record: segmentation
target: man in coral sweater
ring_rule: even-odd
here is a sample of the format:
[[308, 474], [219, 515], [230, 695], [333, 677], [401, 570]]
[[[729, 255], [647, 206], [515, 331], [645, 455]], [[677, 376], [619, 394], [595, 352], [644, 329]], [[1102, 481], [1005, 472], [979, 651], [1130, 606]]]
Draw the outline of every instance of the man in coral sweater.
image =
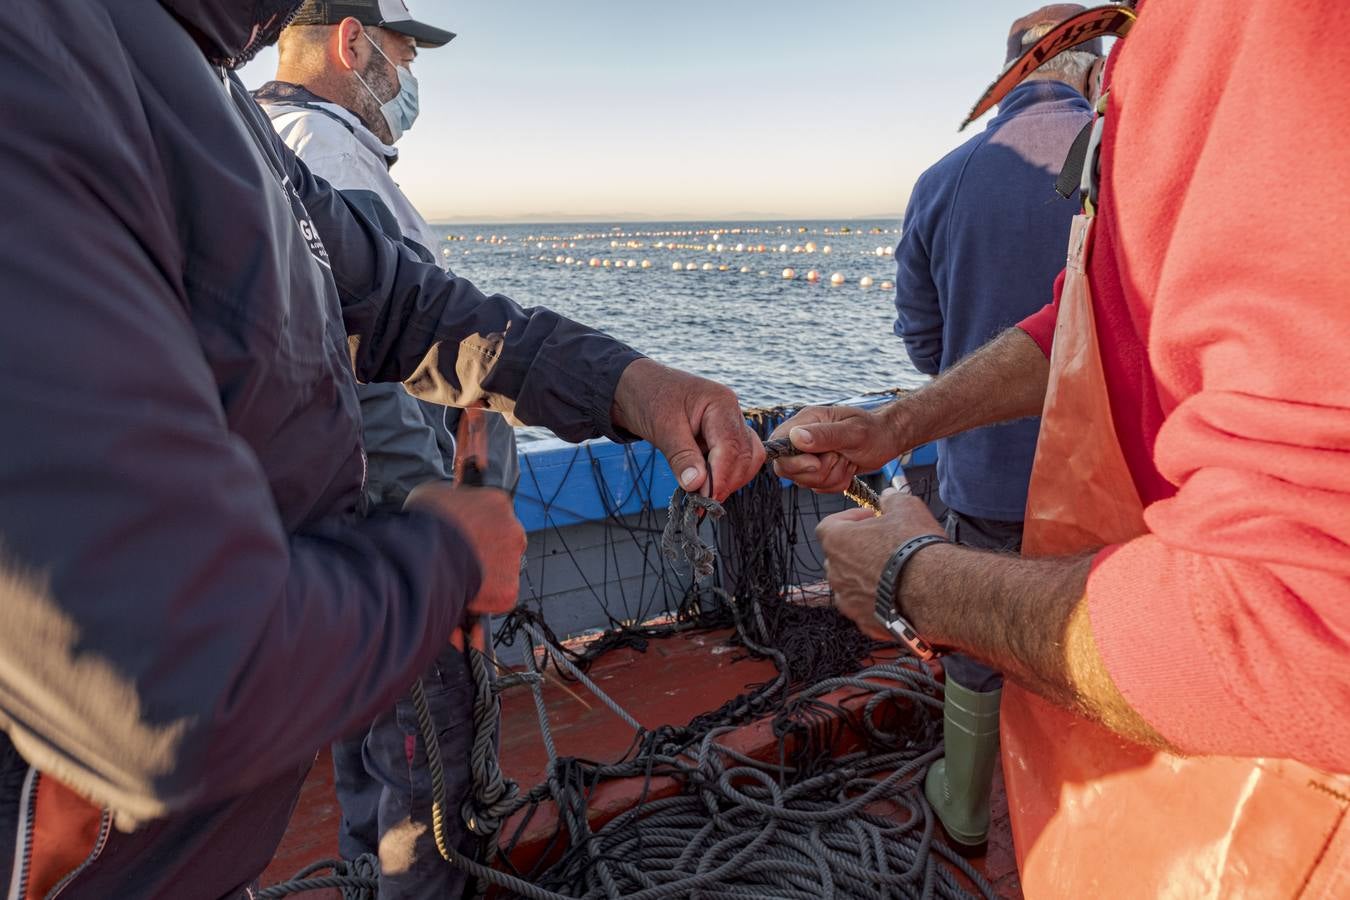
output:
[[[1346, 359], [1350, 323], [1350, 166], [1344, 139], [1350, 104], [1346, 47], [1325, 37], [1350, 28], [1350, 7], [1336, 0], [1294, 4], [1149, 1], [1109, 62], [1095, 229], [1084, 258], [1106, 399], [1087, 419], [1110, 424], [1143, 511], [1141, 534], [1065, 556], [1025, 559], [935, 542], [909, 558], [894, 594], [898, 610], [929, 643], [982, 658], [1037, 695], [1147, 747], [1182, 756], [1279, 757], [1338, 773], [1350, 772], [1350, 409]], [[1042, 412], [1046, 394], [1060, 296], [1055, 303], [1009, 330], [928, 386], [874, 413], [841, 408], [807, 409], [779, 430], [808, 454], [778, 463], [779, 472], [815, 489], [839, 490], [854, 473], [870, 471], [908, 447], [968, 429]], [[917, 499], [892, 495], [881, 518], [856, 510], [823, 521], [820, 531], [839, 605], [867, 631], [886, 636], [874, 610], [879, 579], [894, 550], [917, 535], [942, 531]], [[1057, 461], [1067, 473], [1080, 461], [1068, 452]]]

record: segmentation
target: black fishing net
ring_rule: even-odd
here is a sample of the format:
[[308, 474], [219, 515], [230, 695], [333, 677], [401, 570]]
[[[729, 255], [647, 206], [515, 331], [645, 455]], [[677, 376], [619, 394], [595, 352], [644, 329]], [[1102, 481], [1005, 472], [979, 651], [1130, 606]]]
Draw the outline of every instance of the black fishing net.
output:
[[[575, 680], [557, 656], [584, 670], [595, 658], [620, 646], [644, 651], [650, 640], [689, 630], [734, 629], [728, 640], [746, 655], [773, 661], [778, 674], [685, 723], [672, 723], [640, 734], [625, 758], [611, 762], [556, 756], [548, 779], [521, 799], [528, 812], [503, 845], [504, 867], [520, 879], [496, 889], [524, 896], [881, 897], [966, 896], [970, 886], [988, 897], [993, 893], [977, 874], [934, 839], [934, 819], [921, 794], [922, 773], [941, 750], [941, 689], [925, 667], [886, 644], [871, 641], [833, 607], [811, 531], [823, 512], [819, 496], [784, 483], [767, 468], [727, 501], [720, 517], [673, 507], [717, 554], [704, 559], [706, 578], [697, 573], [698, 561], [673, 563], [662, 544], [664, 498], [651, 497], [651, 472], [640, 470], [634, 490], [647, 491], [638, 515], [608, 516], [603, 541], [628, 542], [636, 549], [643, 577], [624, 579], [615, 556], [604, 585], [587, 582], [588, 593], [604, 607], [608, 629], [582, 649], [561, 644], [536, 593], [498, 634], [507, 646], [528, 626], [548, 644], [558, 677]], [[676, 795], [647, 800], [592, 831], [587, 807], [599, 785], [617, 778], [642, 778], [645, 791], [661, 776], [674, 777], [682, 787]], [[540, 804], [555, 805], [559, 824], [543, 862], [527, 873], [512, 869], [510, 854]], [[719, 742], [734, 727], [766, 717], [779, 744], [775, 760], [747, 760]], [[752, 410], [748, 420], [764, 440], [790, 409]], [[581, 570], [560, 527], [548, 536]], [[601, 494], [612, 495], [593, 456], [589, 461]], [[909, 489], [929, 500], [932, 482], [924, 478]], [[892, 807], [884, 817], [871, 810], [883, 800]], [[614, 582], [628, 589], [611, 594]]]

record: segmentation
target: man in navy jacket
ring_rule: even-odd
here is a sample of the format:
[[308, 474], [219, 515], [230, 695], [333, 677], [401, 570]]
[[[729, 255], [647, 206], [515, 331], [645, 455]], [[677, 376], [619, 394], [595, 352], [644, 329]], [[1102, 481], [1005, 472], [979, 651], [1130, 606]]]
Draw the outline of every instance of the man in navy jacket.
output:
[[424, 671], [468, 610], [487, 613], [514, 602], [524, 538], [503, 491], [435, 488], [409, 510], [363, 516], [365, 471], [355, 381], [401, 381], [414, 395], [443, 404], [494, 408], [573, 440], [602, 435], [652, 439], [691, 490], [712, 479], [721, 497], [747, 482], [764, 460], [730, 390], [652, 362], [621, 343], [543, 308], [525, 309], [424, 261], [288, 151], [232, 71], [278, 35], [299, 0], [45, 0], [11, 5], [0, 20], [0, 167], [12, 189], [8, 215], [0, 217], [0, 273], [6, 322], [0, 333], [0, 626], [0, 881], [17, 897], [242, 898], [272, 857], [317, 748], [370, 722]]
[[[1098, 40], [1058, 55], [1010, 93], [985, 129], [921, 174], [912, 192], [896, 252], [896, 329], [917, 369], [936, 376], [1045, 304], [1063, 267], [1070, 224], [1078, 206], [1055, 195], [1053, 186], [1072, 141], [1092, 116], [1084, 93], [1088, 74], [1101, 51]], [[1037, 418], [968, 431], [939, 441], [939, 494], [948, 508], [945, 526], [950, 538], [978, 547], [1014, 551], [1020, 549], [1022, 521], [1038, 427]], [[952, 840], [974, 848], [984, 842], [988, 824], [988, 797], [996, 752], [1001, 675], [972, 659], [947, 657], [947, 757], [930, 770], [927, 792]], [[1009, 64], [1047, 30], [1084, 7], [1057, 3], [1017, 20], [1010, 31], [1006, 55]]]

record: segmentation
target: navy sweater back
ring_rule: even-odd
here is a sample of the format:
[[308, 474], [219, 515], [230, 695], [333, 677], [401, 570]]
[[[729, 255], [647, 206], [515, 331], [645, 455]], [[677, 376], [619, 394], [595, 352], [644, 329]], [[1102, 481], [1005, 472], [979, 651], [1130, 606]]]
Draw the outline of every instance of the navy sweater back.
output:
[[[902, 336], [909, 356], [919, 371], [935, 376], [1051, 300], [1054, 281], [1064, 265], [1070, 223], [1079, 205], [1056, 195], [1053, 185], [1073, 139], [1091, 116], [1090, 105], [1078, 91], [1058, 81], [1034, 81], [1015, 88], [985, 129], [921, 174], [912, 192], [896, 252], [896, 334]], [[1038, 418], [970, 431], [938, 442], [940, 495], [947, 505], [965, 514], [1007, 521], [1022, 520], [1039, 422]]]

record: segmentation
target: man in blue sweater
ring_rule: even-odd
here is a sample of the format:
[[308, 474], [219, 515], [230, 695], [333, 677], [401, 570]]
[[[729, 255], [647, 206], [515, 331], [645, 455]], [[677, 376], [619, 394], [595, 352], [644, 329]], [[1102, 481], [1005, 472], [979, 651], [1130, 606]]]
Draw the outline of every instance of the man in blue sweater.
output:
[[[1078, 206], [1055, 195], [1054, 184], [1071, 143], [1092, 116], [1085, 92], [1089, 74], [1102, 52], [1099, 39], [1055, 56], [1007, 96], [987, 128], [922, 173], [912, 192], [896, 252], [896, 330], [916, 368], [932, 376], [946, 370], [1046, 303], [1065, 259], [1070, 224]], [[1039, 420], [1027, 420], [965, 432], [939, 441], [938, 469], [941, 499], [949, 508], [944, 526], [950, 538], [980, 548], [1018, 551]], [[929, 770], [926, 792], [950, 838], [961, 848], [979, 849], [986, 841], [989, 819], [988, 798], [997, 752], [1001, 675], [970, 658], [951, 656], [946, 659], [945, 757]], [[1084, 6], [1055, 3], [1017, 20], [1009, 32], [1006, 63], [1012, 62], [1039, 37]]]

